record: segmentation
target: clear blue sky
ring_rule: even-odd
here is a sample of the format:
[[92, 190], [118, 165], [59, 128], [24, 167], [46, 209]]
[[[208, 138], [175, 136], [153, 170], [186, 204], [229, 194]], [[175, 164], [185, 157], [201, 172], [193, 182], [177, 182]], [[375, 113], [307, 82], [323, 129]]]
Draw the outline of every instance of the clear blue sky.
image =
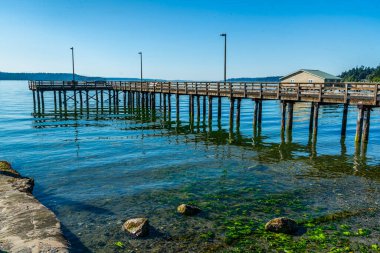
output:
[[218, 35], [223, 32], [228, 33], [228, 77], [252, 77], [276, 75], [283, 75], [301, 68], [319, 69], [338, 75], [344, 70], [358, 65], [377, 66], [380, 62], [380, 0], [336, 0], [294, 1], [264, 0], [256, 1], [196, 0], [168, 1], [130, 0], [121, 1], [103, 0], [0, 0], [0, 71], [19, 72], [71, 72], [71, 56], [69, 48], [74, 45], [76, 60], [76, 69], [79, 74], [94, 76], [139, 77], [139, 50], [144, 52], [144, 76], [149, 78], [209, 80], [223, 80], [223, 38]]

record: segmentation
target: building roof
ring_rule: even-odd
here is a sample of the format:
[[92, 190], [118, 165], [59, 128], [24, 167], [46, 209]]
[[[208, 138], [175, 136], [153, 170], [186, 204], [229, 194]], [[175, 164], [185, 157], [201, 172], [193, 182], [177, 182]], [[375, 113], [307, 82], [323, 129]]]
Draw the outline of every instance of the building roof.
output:
[[340, 80], [342, 79], [338, 77], [322, 71], [318, 70], [317, 70], [302, 69], [297, 71], [282, 77], [279, 79], [281, 80], [285, 79], [289, 77], [297, 74], [302, 72], [306, 72], [310, 74], [321, 78], [324, 79]]

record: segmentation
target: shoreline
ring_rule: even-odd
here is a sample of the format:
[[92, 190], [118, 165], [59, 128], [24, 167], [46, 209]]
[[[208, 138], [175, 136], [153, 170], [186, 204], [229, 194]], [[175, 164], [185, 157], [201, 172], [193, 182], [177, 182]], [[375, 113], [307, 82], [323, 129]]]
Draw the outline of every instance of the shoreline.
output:
[[34, 183], [34, 179], [23, 177], [15, 170], [11, 166], [7, 161], [0, 161], [0, 252], [46, 252], [65, 253], [69, 252], [69, 244], [63, 235], [60, 222], [54, 213], [38, 201], [32, 194]]

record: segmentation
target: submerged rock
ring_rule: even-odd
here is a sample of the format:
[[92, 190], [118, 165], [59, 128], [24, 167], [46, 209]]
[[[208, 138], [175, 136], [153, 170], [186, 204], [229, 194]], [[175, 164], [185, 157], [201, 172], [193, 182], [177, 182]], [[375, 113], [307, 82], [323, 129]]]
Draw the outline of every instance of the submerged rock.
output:
[[44, 252], [67, 253], [69, 248], [67, 240], [63, 237], [59, 222], [54, 213], [41, 204], [31, 193], [33, 188], [34, 183], [33, 179], [23, 177], [16, 171], [12, 169], [9, 163], [2, 161], [0, 163], [0, 248], [0, 252]]
[[146, 218], [134, 218], [126, 221], [123, 225], [123, 230], [136, 237], [144, 237], [148, 235], [149, 233], [149, 220]]
[[296, 232], [298, 228], [297, 222], [293, 220], [285, 217], [279, 217], [281, 218], [277, 218], [273, 219], [266, 223], [265, 228], [268, 231], [278, 233], [292, 234]]
[[182, 204], [177, 207], [178, 214], [179, 213], [185, 215], [186, 215], [190, 216], [198, 214], [200, 211], [201, 213], [201, 209], [195, 206], [193, 206], [185, 204]]

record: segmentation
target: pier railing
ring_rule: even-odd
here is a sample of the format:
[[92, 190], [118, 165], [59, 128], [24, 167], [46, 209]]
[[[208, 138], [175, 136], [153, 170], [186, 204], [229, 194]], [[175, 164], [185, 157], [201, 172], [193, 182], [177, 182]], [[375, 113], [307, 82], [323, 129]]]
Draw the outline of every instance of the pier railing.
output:
[[59, 81], [29, 81], [29, 89], [42, 91], [61, 90], [110, 90], [140, 92], [158, 93], [188, 95], [195, 95], [238, 98], [265, 99], [296, 101], [328, 103], [361, 104], [366, 105], [379, 106], [379, 83], [287, 83], [265, 82], [166, 82], [156, 82], [152, 81], [148, 82], [114, 81], [73, 82]]

